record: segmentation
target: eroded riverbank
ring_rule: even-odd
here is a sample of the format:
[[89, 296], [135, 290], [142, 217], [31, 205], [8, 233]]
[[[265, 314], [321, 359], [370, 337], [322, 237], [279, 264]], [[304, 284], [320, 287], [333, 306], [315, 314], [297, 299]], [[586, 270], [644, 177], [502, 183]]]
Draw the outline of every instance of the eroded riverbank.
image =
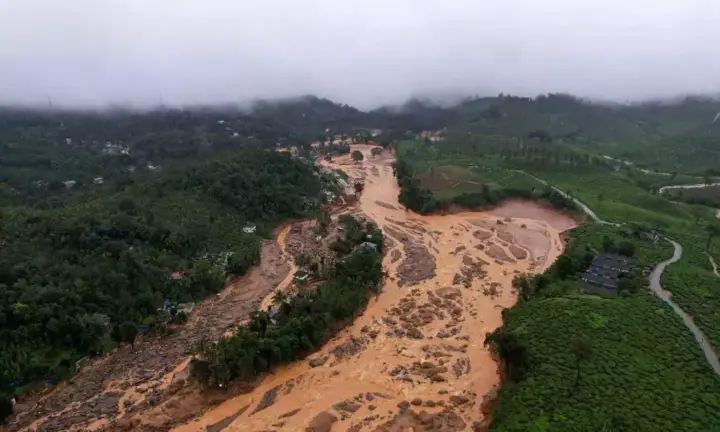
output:
[[301, 430], [311, 424], [322, 430], [332, 424], [332, 430], [394, 430], [402, 425], [425, 431], [423, 424], [433, 424], [441, 430], [466, 430], [483, 421], [482, 400], [500, 384], [497, 365], [483, 344], [485, 335], [502, 324], [501, 311], [516, 302], [510, 284], [516, 273], [544, 271], [563, 250], [561, 232], [576, 225], [571, 219], [531, 203], [511, 202], [492, 212], [476, 212], [423, 216], [405, 210], [397, 201], [399, 190], [392, 172], [390, 155], [370, 156], [370, 146], [353, 146], [364, 153], [365, 161], [357, 164], [344, 157], [323, 164], [328, 168], [342, 168], [351, 178], [364, 180], [365, 188], [354, 211], [375, 221], [390, 239], [383, 265], [387, 274], [382, 293], [371, 300], [365, 312], [309, 359], [279, 369], [265, 378], [252, 392], [229, 399], [175, 430], [182, 431], [214, 431]]

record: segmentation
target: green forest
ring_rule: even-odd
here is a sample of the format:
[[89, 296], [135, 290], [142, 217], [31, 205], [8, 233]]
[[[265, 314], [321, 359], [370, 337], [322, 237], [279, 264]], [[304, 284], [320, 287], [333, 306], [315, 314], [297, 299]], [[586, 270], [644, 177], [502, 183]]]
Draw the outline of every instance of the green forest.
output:
[[9, 394], [36, 382], [54, 382], [74, 371], [76, 361], [82, 357], [109, 351], [116, 342], [131, 342], [139, 332], [153, 331], [170, 319], [157, 311], [167, 298], [174, 304], [201, 299], [223, 288], [227, 275], [243, 273], [259, 260], [260, 236], [241, 231], [247, 223], [257, 224], [259, 233], [268, 233], [274, 224], [288, 218], [310, 214], [318, 207], [321, 182], [311, 165], [277, 152], [245, 150], [204, 162], [187, 169], [168, 172], [148, 181], [130, 184], [118, 192], [67, 201], [57, 208], [5, 207], [0, 210], [0, 324], [0, 387]]

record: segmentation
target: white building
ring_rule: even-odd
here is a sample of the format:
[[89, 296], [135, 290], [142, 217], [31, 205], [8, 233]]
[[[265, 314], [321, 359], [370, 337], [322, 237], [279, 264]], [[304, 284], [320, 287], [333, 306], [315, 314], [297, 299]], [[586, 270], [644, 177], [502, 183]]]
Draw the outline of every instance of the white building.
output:
[[242, 229], [244, 233], [250, 234], [255, 233], [257, 228], [255, 224], [249, 223], [242, 228]]

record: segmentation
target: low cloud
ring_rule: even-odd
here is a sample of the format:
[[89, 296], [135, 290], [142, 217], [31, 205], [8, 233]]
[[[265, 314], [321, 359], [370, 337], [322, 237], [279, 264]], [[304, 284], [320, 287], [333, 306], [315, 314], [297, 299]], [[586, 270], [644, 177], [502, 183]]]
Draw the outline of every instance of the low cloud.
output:
[[134, 106], [175, 105], [239, 102], [257, 98], [277, 98], [311, 93], [365, 108], [400, 102], [412, 96], [444, 97], [506, 93], [529, 95], [548, 92], [567, 92], [588, 97], [623, 101], [690, 93], [716, 93], [720, 91], [720, 58], [717, 54], [720, 37], [720, 3], [715, 0], [574, 1], [570, 0], [485, 2], [465, 0], [435, 1], [411, 0], [320, 1], [150, 0], [6, 0], [0, 3], [0, 104], [48, 104], [79, 106], [130, 105]]

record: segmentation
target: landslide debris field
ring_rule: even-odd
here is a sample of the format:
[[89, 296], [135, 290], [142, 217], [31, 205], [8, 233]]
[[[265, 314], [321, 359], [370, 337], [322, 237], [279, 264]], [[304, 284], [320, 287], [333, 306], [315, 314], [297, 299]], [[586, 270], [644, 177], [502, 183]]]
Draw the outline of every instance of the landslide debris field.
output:
[[342, 169], [354, 179], [364, 181], [365, 187], [357, 206], [349, 210], [375, 221], [383, 230], [388, 241], [383, 265], [387, 275], [382, 292], [371, 301], [362, 315], [306, 361], [284, 367], [267, 376], [250, 392], [238, 395], [204, 412], [175, 431], [186, 431], [331, 430], [398, 430], [402, 427], [412, 427], [416, 430], [469, 430], [487, 420], [484, 403], [492, 400], [499, 383], [498, 365], [483, 344], [486, 333], [501, 325], [501, 311], [516, 301], [510, 285], [513, 276], [521, 272], [540, 272], [549, 266], [563, 250], [561, 232], [574, 226], [571, 219], [531, 203], [513, 202], [495, 212], [468, 212], [444, 215], [422, 216], [407, 211], [397, 202], [398, 190], [392, 171], [390, 155], [371, 156], [370, 146], [353, 146], [365, 154], [365, 162], [355, 163], [345, 156], [323, 164], [328, 169]]
[[283, 431], [374, 430], [469, 430], [488, 421], [488, 410], [500, 382], [498, 366], [483, 343], [486, 334], [502, 324], [501, 311], [516, 302], [510, 283], [516, 274], [542, 272], [563, 252], [562, 232], [576, 225], [570, 218], [529, 202], [512, 201], [493, 211], [422, 216], [405, 210], [398, 202], [398, 188], [392, 171], [390, 154], [370, 155], [371, 146], [357, 145], [366, 158], [359, 164], [344, 156], [322, 164], [326, 170], [342, 169], [353, 179], [366, 183], [359, 201], [344, 210], [374, 221], [383, 229], [386, 237], [386, 252], [383, 264], [386, 275], [382, 291], [356, 320], [305, 361], [279, 368], [256, 382], [238, 384], [229, 389], [202, 390], [189, 379], [189, 361], [201, 342], [208, 343], [228, 334], [254, 310], [271, 304], [275, 290], [290, 290], [296, 268], [292, 258], [301, 252], [331, 257], [326, 247], [332, 234], [321, 241], [315, 234], [314, 221], [301, 221], [278, 229], [276, 241], [265, 241], [262, 250], [262, 264], [231, 283], [220, 294], [198, 305], [185, 325], [174, 327], [166, 337], [147, 337], [85, 365], [77, 375], [48, 392], [22, 401], [10, 430], [66, 431], [71, 430]]

